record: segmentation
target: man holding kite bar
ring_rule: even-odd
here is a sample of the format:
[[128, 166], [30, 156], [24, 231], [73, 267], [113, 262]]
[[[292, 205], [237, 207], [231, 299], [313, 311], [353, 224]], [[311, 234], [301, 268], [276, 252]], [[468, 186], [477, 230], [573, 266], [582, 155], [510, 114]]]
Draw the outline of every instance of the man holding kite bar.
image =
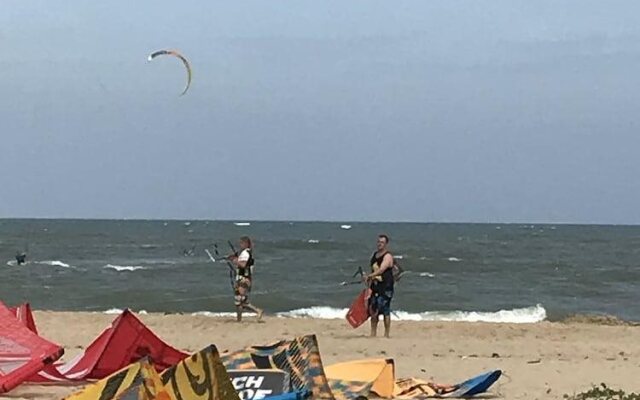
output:
[[382, 234], [377, 239], [376, 252], [372, 255], [371, 262], [371, 273], [365, 277], [368, 283], [372, 293], [369, 299], [369, 310], [371, 321], [371, 337], [377, 336], [377, 328], [380, 314], [383, 314], [385, 333], [386, 338], [390, 338], [391, 314], [391, 302], [394, 292], [394, 276], [393, 272], [394, 264], [394, 260], [392, 255], [388, 250], [389, 236]]
[[236, 269], [236, 278], [234, 287], [237, 321], [241, 323], [243, 310], [246, 309], [256, 312], [258, 321], [262, 320], [263, 310], [251, 304], [248, 297], [251, 290], [254, 260], [252, 254], [252, 244], [251, 239], [247, 236], [242, 236], [239, 241], [240, 247], [240, 253], [235, 253], [227, 257]]

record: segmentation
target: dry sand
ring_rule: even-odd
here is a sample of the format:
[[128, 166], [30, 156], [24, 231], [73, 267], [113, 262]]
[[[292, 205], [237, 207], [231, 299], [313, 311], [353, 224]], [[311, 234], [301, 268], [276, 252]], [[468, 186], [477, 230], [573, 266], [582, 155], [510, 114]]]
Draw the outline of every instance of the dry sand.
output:
[[[202, 316], [149, 314], [140, 316], [166, 342], [184, 350], [195, 351], [212, 343], [221, 351], [238, 349], [253, 344], [266, 344], [281, 339], [311, 333], [318, 337], [324, 364], [370, 357], [395, 358], [398, 377], [413, 376], [443, 383], [460, 381], [490, 369], [501, 369], [506, 373], [492, 389], [489, 397], [508, 399], [552, 399], [589, 389], [590, 385], [602, 382], [629, 391], [640, 391], [640, 327], [628, 326], [609, 326], [580, 323], [497, 324], [479, 323], [405, 322], [393, 323], [391, 339], [367, 337], [368, 327], [353, 330], [342, 320], [323, 320], [267, 318], [264, 323], [257, 323], [251, 318], [240, 324], [228, 318], [214, 318]], [[64, 346], [67, 359], [78, 353], [108, 325], [116, 316], [92, 313], [36, 312], [36, 321], [41, 335]], [[24, 385], [10, 393], [9, 398], [58, 399], [79, 388]]]

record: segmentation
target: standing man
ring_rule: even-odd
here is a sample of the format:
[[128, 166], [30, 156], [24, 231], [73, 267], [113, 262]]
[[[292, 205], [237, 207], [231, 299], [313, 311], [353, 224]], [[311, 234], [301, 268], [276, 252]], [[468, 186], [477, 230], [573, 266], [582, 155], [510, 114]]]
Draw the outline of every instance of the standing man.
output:
[[229, 259], [236, 270], [235, 293], [235, 301], [237, 317], [237, 321], [241, 323], [243, 310], [246, 309], [256, 312], [258, 321], [262, 319], [263, 310], [256, 307], [251, 304], [248, 297], [251, 290], [252, 282], [252, 276], [254, 261], [252, 254], [252, 244], [251, 239], [247, 236], [242, 236], [239, 241], [240, 249], [240, 253], [229, 256]]
[[365, 277], [372, 292], [369, 301], [369, 310], [371, 317], [371, 337], [377, 336], [377, 328], [380, 314], [383, 314], [385, 333], [385, 337], [389, 339], [391, 322], [390, 316], [391, 312], [391, 302], [394, 292], [394, 283], [393, 268], [394, 260], [392, 254], [388, 251], [389, 237], [384, 234], [380, 234], [377, 239], [376, 251], [371, 258], [371, 273]]

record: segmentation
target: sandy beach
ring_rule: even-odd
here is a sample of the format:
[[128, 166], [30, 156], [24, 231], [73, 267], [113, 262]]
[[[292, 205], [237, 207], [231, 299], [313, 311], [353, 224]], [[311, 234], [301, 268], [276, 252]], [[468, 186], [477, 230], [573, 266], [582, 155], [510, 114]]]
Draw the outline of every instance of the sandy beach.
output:
[[[195, 351], [211, 343], [216, 344], [221, 352], [237, 349], [252, 344], [265, 344], [281, 339], [315, 332], [318, 337], [324, 364], [370, 357], [390, 357], [395, 359], [398, 377], [413, 376], [443, 382], [456, 382], [490, 369], [501, 369], [506, 373], [492, 389], [491, 396], [507, 399], [535, 399], [562, 398], [563, 394], [583, 391], [600, 382], [629, 391], [640, 391], [640, 339], [640, 326], [609, 326], [579, 323], [497, 324], [482, 323], [400, 322], [393, 325], [392, 339], [367, 338], [368, 327], [352, 330], [342, 320], [328, 320], [268, 318], [258, 325], [252, 318], [239, 325], [230, 318], [215, 318], [202, 316], [149, 314], [140, 316], [142, 320], [166, 341], [181, 349]], [[81, 351], [116, 316], [96, 313], [36, 312], [35, 316], [41, 335], [64, 346], [67, 359]], [[9, 394], [8, 398], [57, 399], [78, 389], [74, 387], [24, 385]]]

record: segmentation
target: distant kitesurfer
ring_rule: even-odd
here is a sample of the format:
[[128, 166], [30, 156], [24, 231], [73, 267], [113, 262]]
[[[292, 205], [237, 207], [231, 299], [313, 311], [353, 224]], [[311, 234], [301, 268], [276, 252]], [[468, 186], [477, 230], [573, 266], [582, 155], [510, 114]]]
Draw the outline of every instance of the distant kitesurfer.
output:
[[252, 305], [249, 301], [249, 294], [251, 290], [253, 277], [253, 268], [255, 261], [252, 254], [252, 241], [248, 236], [244, 236], [239, 239], [240, 253], [229, 256], [229, 259], [236, 270], [236, 278], [234, 286], [237, 318], [238, 323], [242, 320], [243, 309], [247, 309], [255, 312], [259, 321], [261, 320], [263, 314], [263, 310]]
[[183, 255], [186, 257], [194, 256], [195, 254], [195, 250], [196, 246], [194, 245], [189, 249], [183, 249]]
[[391, 314], [391, 302], [394, 292], [394, 258], [387, 248], [390, 240], [387, 235], [382, 234], [377, 237], [376, 251], [371, 258], [371, 273], [365, 277], [372, 292], [369, 301], [369, 310], [371, 318], [371, 337], [377, 336], [377, 328], [380, 314], [383, 314], [385, 333], [386, 338], [390, 338]]
[[15, 256], [15, 257], [17, 264], [18, 265], [22, 265], [26, 263], [26, 259], [27, 255], [25, 252], [17, 252]]

